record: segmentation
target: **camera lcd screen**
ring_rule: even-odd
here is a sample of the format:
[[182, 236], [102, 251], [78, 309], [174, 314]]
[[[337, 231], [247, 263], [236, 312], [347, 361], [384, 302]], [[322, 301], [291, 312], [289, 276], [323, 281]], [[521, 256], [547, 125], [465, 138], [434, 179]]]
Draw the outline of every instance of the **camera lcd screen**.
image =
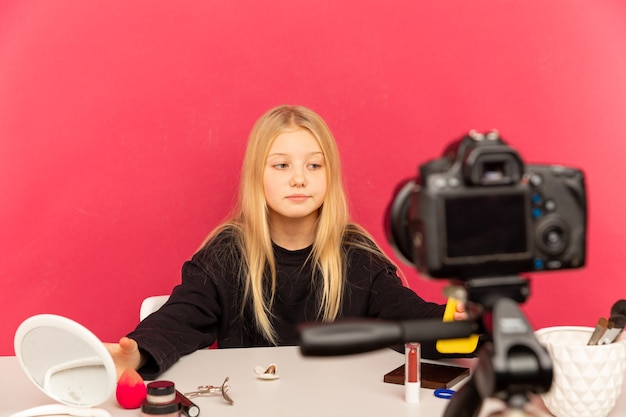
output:
[[446, 240], [447, 244], [446, 253], [448, 258], [513, 254], [521, 254], [528, 251], [527, 245], [526, 202], [524, 194], [506, 194], [504, 195], [490, 195], [455, 197], [448, 197], [445, 202]]

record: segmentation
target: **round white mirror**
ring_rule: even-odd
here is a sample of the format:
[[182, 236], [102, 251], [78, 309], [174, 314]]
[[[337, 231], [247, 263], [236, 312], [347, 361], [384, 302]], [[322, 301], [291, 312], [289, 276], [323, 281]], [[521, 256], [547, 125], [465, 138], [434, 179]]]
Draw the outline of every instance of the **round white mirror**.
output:
[[106, 410], [92, 408], [107, 400], [114, 393], [116, 381], [116, 371], [112, 358], [100, 340], [86, 328], [73, 320], [57, 315], [43, 314], [28, 318], [18, 327], [14, 341], [15, 352], [21, 367], [36, 386], [53, 399], [61, 403], [33, 408], [13, 415], [13, 417], [60, 414], [87, 416], [111, 416]]

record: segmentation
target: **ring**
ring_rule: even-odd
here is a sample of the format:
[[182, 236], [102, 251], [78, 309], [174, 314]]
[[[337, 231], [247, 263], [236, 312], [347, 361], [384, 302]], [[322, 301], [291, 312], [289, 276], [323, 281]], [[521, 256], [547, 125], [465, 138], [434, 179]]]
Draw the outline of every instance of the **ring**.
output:
[[452, 397], [455, 393], [455, 391], [450, 389], [436, 389], [434, 392], [435, 397], [445, 399], [451, 399]]

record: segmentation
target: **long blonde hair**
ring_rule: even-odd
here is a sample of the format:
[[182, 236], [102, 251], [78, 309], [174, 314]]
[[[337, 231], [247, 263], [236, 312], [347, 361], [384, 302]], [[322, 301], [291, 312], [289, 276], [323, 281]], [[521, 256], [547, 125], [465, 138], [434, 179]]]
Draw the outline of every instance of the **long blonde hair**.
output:
[[[317, 140], [325, 159], [327, 186], [326, 196], [319, 212], [310, 260], [320, 278], [318, 318], [324, 321], [333, 321], [340, 313], [344, 289], [344, 279], [346, 268], [345, 255], [342, 251], [343, 235], [348, 229], [373, 241], [363, 229], [350, 223], [349, 211], [344, 190], [339, 153], [335, 140], [328, 126], [319, 115], [306, 107], [282, 105], [271, 109], [258, 119], [251, 131], [244, 157], [241, 173], [238, 200], [230, 219], [211, 233], [205, 243], [222, 230], [227, 229], [234, 230], [242, 253], [240, 269], [238, 275], [242, 282], [244, 293], [242, 313], [247, 304], [251, 305], [257, 327], [270, 343], [277, 344], [278, 340], [271, 323], [272, 311], [276, 285], [276, 271], [268, 220], [268, 210], [265, 198], [263, 180], [266, 159], [273, 141], [279, 134], [296, 129], [305, 129]], [[372, 250], [370, 246], [357, 239], [353, 244]], [[266, 290], [268, 271], [271, 291]], [[381, 253], [374, 243], [376, 253]]]

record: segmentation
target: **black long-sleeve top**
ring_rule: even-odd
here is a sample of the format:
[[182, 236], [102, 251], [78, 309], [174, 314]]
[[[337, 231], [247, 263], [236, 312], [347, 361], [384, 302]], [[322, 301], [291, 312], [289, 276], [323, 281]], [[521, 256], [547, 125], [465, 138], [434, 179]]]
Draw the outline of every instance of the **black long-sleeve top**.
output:
[[[257, 329], [251, 310], [241, 309], [242, 285], [236, 277], [240, 253], [232, 250], [234, 238], [229, 232], [222, 232], [182, 266], [182, 283], [175, 287], [168, 301], [160, 310], [144, 319], [128, 336], [137, 341], [141, 352], [148, 361], [139, 371], [146, 379], [154, 378], [174, 364], [182, 356], [211, 345], [217, 340], [218, 348], [271, 346]], [[445, 306], [425, 301], [404, 285], [397, 275], [395, 266], [379, 255], [344, 244], [344, 249], [347, 259], [346, 287], [339, 318], [375, 318], [393, 320], [442, 317]], [[290, 251], [275, 245], [273, 247], [277, 271], [276, 295], [272, 308], [272, 323], [278, 337], [278, 345], [296, 345], [298, 341], [296, 328], [300, 323], [318, 321], [318, 293], [315, 289], [316, 282], [309, 257], [312, 248]]]

